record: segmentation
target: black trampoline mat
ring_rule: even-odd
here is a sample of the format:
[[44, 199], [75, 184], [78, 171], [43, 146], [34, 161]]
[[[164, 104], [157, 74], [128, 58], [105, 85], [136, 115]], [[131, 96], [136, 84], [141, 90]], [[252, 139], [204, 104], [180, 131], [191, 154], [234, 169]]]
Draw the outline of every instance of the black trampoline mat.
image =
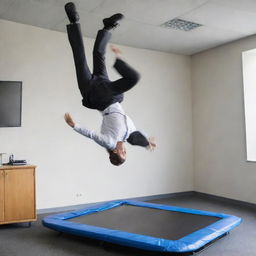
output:
[[116, 230], [120, 230], [126, 232], [144, 235], [171, 240], [177, 240], [209, 225], [221, 219], [217, 217], [185, 213], [151, 208], [127, 205], [123, 205], [111, 209], [98, 212], [69, 219], [67, 219], [68, 221]]

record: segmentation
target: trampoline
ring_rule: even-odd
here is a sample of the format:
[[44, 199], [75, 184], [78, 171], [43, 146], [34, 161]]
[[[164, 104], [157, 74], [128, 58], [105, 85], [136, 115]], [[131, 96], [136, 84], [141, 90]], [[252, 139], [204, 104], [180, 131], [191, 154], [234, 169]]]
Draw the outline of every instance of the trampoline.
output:
[[150, 251], [154, 251], [176, 253], [185, 253], [197, 251], [226, 234], [232, 229], [241, 223], [241, 219], [235, 216], [219, 213], [170, 206], [129, 200], [122, 200], [104, 203], [92, 206], [82, 210], [48, 216], [44, 218], [42, 222], [44, 226], [53, 229], [57, 231], [104, 241], [125, 246], [133, 247]]

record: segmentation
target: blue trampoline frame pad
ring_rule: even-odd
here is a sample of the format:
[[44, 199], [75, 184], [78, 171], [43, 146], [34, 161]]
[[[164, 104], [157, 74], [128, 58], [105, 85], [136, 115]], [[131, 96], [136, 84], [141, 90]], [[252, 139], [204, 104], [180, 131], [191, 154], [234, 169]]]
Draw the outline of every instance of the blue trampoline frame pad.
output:
[[[143, 250], [165, 252], [181, 253], [192, 252], [199, 250], [206, 245], [211, 242], [227, 233], [241, 223], [242, 219], [238, 217], [221, 213], [210, 212], [179, 207], [129, 200], [121, 200], [117, 201], [113, 201], [94, 205], [84, 209], [60, 214], [52, 215], [44, 218], [42, 222], [44, 226], [60, 232], [86, 237], [120, 245], [138, 248]], [[123, 205], [127, 205], [157, 209], [192, 214], [216, 217], [219, 218], [216, 222], [196, 231], [177, 240], [172, 240], [125, 232], [120, 230], [116, 230], [72, 222], [72, 218], [75, 218], [81, 216], [100, 212], [118, 207]]]

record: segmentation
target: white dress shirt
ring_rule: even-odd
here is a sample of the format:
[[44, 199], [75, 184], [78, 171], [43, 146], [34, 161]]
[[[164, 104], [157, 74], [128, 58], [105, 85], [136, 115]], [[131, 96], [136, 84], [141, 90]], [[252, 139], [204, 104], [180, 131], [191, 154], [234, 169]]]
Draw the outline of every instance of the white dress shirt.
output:
[[115, 149], [118, 141], [125, 141], [129, 137], [132, 132], [136, 131], [136, 128], [133, 122], [125, 113], [120, 103], [114, 103], [101, 112], [103, 116], [103, 122], [102, 120], [101, 130], [100, 134], [81, 126], [79, 124], [75, 124], [74, 129], [77, 132], [87, 137], [93, 139], [97, 143], [103, 147], [107, 149], [111, 150]]

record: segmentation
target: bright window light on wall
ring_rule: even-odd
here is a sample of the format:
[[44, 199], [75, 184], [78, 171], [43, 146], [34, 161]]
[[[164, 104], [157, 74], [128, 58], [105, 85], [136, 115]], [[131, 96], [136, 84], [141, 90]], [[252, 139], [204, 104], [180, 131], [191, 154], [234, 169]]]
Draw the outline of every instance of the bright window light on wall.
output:
[[252, 50], [243, 52], [242, 54], [243, 68], [243, 77], [244, 99], [245, 121], [246, 138], [247, 161], [256, 161], [256, 71], [256, 49]]

